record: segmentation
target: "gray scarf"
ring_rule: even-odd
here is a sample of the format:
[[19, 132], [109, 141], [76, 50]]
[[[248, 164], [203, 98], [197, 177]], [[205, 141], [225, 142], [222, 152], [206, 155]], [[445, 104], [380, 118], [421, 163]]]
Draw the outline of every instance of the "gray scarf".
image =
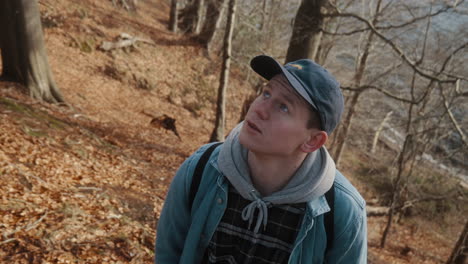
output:
[[254, 232], [257, 233], [262, 223], [265, 229], [268, 218], [268, 205], [273, 204], [287, 204], [307, 202], [314, 200], [326, 193], [332, 186], [334, 179], [336, 170], [334, 162], [324, 146], [320, 149], [309, 154], [284, 188], [266, 197], [262, 197], [252, 184], [247, 159], [248, 150], [240, 144], [238, 139], [243, 123], [242, 121], [231, 132], [221, 148], [218, 159], [218, 166], [220, 170], [244, 199], [253, 201], [242, 210], [242, 217], [244, 221], [249, 221], [249, 229], [254, 217], [255, 209], [258, 209], [258, 215]]

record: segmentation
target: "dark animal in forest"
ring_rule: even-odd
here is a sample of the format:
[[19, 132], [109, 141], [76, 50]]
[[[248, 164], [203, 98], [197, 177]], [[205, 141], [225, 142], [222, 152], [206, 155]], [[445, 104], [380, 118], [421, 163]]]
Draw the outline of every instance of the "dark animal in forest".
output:
[[176, 124], [175, 126], [176, 119], [164, 114], [160, 116], [156, 116], [142, 111], [143, 114], [148, 116], [152, 118], [150, 122], [151, 125], [158, 128], [161, 128], [172, 131], [180, 140], [181, 138], [178, 132], [177, 133]]

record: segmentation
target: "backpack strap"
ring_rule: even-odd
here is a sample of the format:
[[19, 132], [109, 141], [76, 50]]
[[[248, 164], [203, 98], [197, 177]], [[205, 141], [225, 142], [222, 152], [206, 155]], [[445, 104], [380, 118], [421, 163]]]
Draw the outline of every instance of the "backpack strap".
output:
[[324, 214], [324, 221], [325, 231], [327, 235], [327, 242], [325, 251], [325, 255], [326, 255], [329, 249], [333, 246], [334, 230], [334, 207], [335, 193], [334, 182], [330, 190], [325, 193], [325, 197], [330, 207], [330, 211]]
[[204, 169], [212, 153], [216, 147], [223, 143], [219, 142], [212, 145], [203, 153], [198, 162], [195, 168], [190, 189], [189, 198], [189, 208], [191, 211], [193, 202], [198, 191], [199, 186], [203, 175]]

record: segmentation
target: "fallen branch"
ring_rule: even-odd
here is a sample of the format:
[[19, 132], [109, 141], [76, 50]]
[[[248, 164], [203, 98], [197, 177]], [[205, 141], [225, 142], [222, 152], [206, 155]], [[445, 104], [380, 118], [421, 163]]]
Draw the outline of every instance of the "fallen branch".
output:
[[12, 164], [13, 167], [18, 170], [18, 171], [21, 175], [25, 176], [28, 181], [31, 182], [31, 178], [32, 178], [36, 179], [39, 183], [45, 187], [49, 187], [49, 184], [45, 181], [39, 177], [27, 172], [23, 171], [20, 167], [15, 164]]
[[141, 42], [154, 45], [155, 43], [151, 40], [149, 40], [137, 37], [134, 37], [126, 33], [121, 33], [118, 37], [117, 41], [115, 42], [103, 41], [99, 48], [102, 50], [107, 51], [114, 49], [129, 47], [131, 46], [134, 47], [136, 42]]
[[375, 153], [375, 151], [380, 134], [382, 131], [385, 124], [388, 120], [393, 112], [394, 111], [389, 111], [384, 118], [377, 129], [375, 133], [371, 149], [371, 153]]
[[3, 241], [0, 242], [0, 245], [6, 244], [10, 242], [16, 241], [18, 239], [14, 238], [11, 238], [7, 239]]
[[[132, 9], [128, 3], [127, 4], [127, 0], [121, 0], [119, 1], [126, 10], [129, 11]], [[133, 7], [134, 10], [136, 10], [137, 0], [131, 0], [130, 2]], [[112, 0], [113, 5], [115, 6], [119, 5], [117, 3], [117, 0]]]
[[[6, 238], [24, 229], [26, 231], [28, 231], [36, 227], [39, 223], [43, 221], [43, 219], [47, 216], [48, 212], [46, 211], [39, 219], [32, 223], [15, 229], [15, 230], [9, 233], [3, 235], [4, 238]], [[8, 240], [11, 240], [13, 238], [7, 239], [0, 243], [5, 243], [12, 242]]]
[[43, 219], [47, 216], [48, 212], [46, 211], [43, 216], [42, 216], [37, 220], [33, 223], [27, 226], [26, 225], [25, 231], [28, 231], [36, 227], [39, 223], [43, 221]]
[[[421, 198], [411, 200], [404, 202], [404, 204], [400, 206], [395, 207], [394, 210], [400, 212], [404, 210], [414, 206], [419, 203], [423, 202], [434, 201], [438, 201], [448, 199], [452, 197], [449, 195], [442, 195], [440, 196], [429, 196]], [[389, 213], [390, 207], [378, 206], [369, 206], [369, 204], [366, 208], [367, 216], [381, 216], [386, 215]]]
[[368, 217], [377, 216], [382, 216], [387, 215], [390, 209], [389, 207], [373, 206], [366, 206], [366, 212]]
[[411, 200], [404, 202], [405, 203], [401, 206], [396, 208], [396, 210], [402, 211], [406, 209], [414, 206], [419, 203], [424, 202], [433, 201], [437, 201], [444, 200], [455, 197], [456, 196], [456, 192], [455, 194], [449, 195], [450, 194], [438, 196], [429, 196], [421, 198]]
[[[466, 136], [463, 131], [463, 130], [457, 121], [451, 110], [447, 99], [445, 95], [441, 86], [439, 84], [440, 93], [442, 97], [443, 101], [443, 104], [447, 113], [452, 124], [455, 128], [461, 139], [464, 145], [468, 147], [468, 142]], [[459, 86], [460, 81], [457, 81], [456, 84], [458, 87], [455, 89], [457, 90]]]
[[80, 186], [82, 187], [78, 187], [79, 191], [101, 191], [104, 189], [96, 187]]

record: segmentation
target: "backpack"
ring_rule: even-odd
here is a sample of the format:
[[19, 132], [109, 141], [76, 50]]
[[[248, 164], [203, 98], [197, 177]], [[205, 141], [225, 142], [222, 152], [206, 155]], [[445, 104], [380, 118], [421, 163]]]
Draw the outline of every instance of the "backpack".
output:
[[[209, 147], [202, 155], [199, 160], [195, 168], [190, 189], [189, 198], [189, 209], [192, 210], [192, 205], [198, 190], [201, 180], [205, 166], [211, 155], [214, 150], [218, 146], [222, 144], [222, 142], [217, 142]], [[330, 211], [324, 214], [324, 222], [325, 230], [327, 237], [327, 242], [325, 252], [325, 256], [332, 244], [334, 233], [334, 197], [335, 199], [334, 190], [334, 183], [330, 190], [325, 193], [325, 197], [330, 207]]]

